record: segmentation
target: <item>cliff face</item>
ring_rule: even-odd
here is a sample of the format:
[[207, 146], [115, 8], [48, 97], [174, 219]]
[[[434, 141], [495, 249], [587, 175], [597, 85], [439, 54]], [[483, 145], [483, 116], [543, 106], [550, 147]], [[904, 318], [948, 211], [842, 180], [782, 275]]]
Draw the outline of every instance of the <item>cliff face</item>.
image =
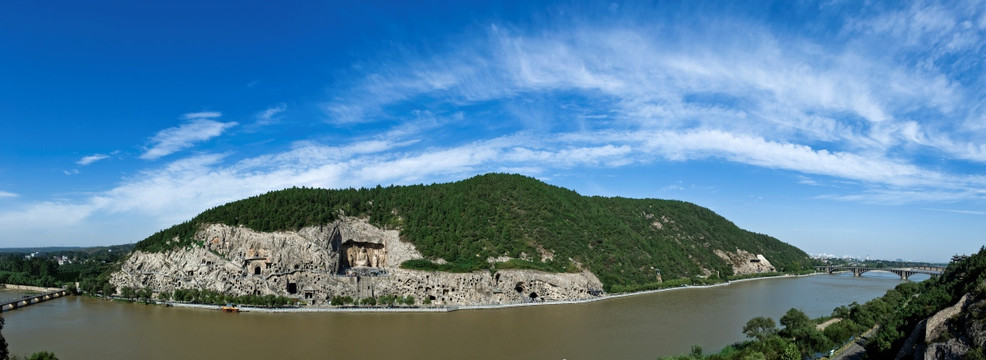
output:
[[896, 359], [960, 359], [967, 358], [972, 350], [982, 351], [986, 346], [986, 299], [975, 299], [971, 294], [967, 294], [952, 306], [941, 310], [934, 315], [921, 321], [911, 334], [898, 354]]
[[216, 224], [205, 225], [194, 234], [195, 245], [156, 253], [135, 251], [111, 277], [111, 283], [117, 287], [150, 288], [156, 293], [178, 289], [209, 289], [232, 294], [281, 295], [296, 297], [314, 305], [325, 305], [335, 296], [359, 298], [387, 295], [412, 296], [420, 302], [426, 299], [441, 305], [502, 304], [549, 300], [568, 300], [585, 299], [599, 295], [603, 285], [591, 272], [573, 273], [549, 273], [527, 270], [480, 271], [469, 273], [450, 273], [407, 270], [399, 267], [403, 261], [423, 258], [412, 244], [399, 240], [398, 231], [377, 229], [364, 219], [344, 217], [327, 225], [303, 228], [299, 231], [257, 232], [247, 228]]
[[728, 252], [716, 249], [714, 253], [732, 266], [735, 275], [742, 275], [772, 272], [776, 271], [775, 267], [770, 262], [770, 261], [761, 254], [756, 254], [737, 248], [735, 252]]

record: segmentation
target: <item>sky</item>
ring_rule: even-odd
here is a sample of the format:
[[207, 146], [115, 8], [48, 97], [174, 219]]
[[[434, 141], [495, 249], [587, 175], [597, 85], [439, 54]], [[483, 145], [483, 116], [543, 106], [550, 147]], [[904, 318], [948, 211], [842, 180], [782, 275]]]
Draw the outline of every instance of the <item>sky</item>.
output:
[[446, 1], [385, 2], [143, 1], [0, 2], [0, 247], [81, 246], [132, 243], [226, 202], [293, 186], [339, 188], [451, 182], [490, 172], [519, 173], [588, 195], [685, 200], [709, 208], [747, 230], [768, 234], [813, 254], [941, 262], [986, 246], [986, 3], [975, 1], [497, 2]]

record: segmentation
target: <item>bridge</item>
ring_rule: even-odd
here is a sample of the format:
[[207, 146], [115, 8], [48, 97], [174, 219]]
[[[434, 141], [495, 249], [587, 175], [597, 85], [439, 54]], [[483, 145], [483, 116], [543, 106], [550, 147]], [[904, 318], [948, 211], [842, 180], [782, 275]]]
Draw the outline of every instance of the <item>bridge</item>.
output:
[[907, 268], [876, 268], [852, 266], [815, 266], [816, 270], [820, 271], [824, 271], [830, 274], [838, 272], [847, 272], [851, 271], [855, 277], [860, 277], [863, 273], [871, 271], [881, 271], [893, 273], [901, 277], [902, 280], [907, 280], [911, 275], [920, 274], [924, 274], [932, 276], [932, 277], [941, 275], [945, 269], [944, 267], [927, 266], [923, 266]]
[[68, 295], [67, 289], [57, 289], [53, 290], [50, 290], [40, 294], [24, 296], [23, 298], [6, 302], [0, 304], [0, 312], [7, 312], [19, 308], [39, 303], [48, 300]]

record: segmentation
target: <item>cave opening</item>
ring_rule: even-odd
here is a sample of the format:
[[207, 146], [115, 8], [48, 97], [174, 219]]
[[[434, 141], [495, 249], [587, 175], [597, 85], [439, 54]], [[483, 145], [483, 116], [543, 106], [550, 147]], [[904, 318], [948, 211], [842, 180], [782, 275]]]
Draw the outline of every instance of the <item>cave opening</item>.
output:
[[290, 283], [287, 283], [287, 287], [286, 289], [288, 293], [292, 295], [297, 294], [297, 284], [292, 282], [288, 282]]
[[535, 292], [531, 292], [529, 295], [529, 297], [532, 302], [537, 300], [538, 296], [539, 295]]
[[261, 275], [261, 268], [260, 266], [256, 266], [254, 269], [254, 275]]
[[514, 289], [517, 293], [523, 293], [524, 291], [523, 283], [522, 282], [518, 282], [520, 283], [517, 283]]

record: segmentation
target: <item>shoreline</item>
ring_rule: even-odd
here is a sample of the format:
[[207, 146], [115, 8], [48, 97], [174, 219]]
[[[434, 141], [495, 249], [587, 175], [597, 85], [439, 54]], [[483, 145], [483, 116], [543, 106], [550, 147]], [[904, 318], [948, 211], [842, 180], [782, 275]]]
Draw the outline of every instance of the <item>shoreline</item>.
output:
[[[470, 305], [439, 307], [395, 307], [389, 308], [379, 307], [321, 307], [269, 308], [245, 306], [238, 307], [240, 312], [275, 313], [445, 313], [463, 310], [486, 310], [537, 306], [581, 304], [620, 298], [664, 292], [689, 289], [705, 289], [726, 286], [736, 283], [761, 280], [807, 277], [811, 276], [822, 275], [826, 273], [813, 273], [800, 275], [787, 274], [783, 275], [742, 279], [709, 285], [683, 286], [608, 295], [588, 299], [555, 301], [528, 303], [476, 305]], [[152, 301], [153, 304], [193, 309], [214, 310], [219, 310], [223, 305], [192, 304], [156, 301]]]

